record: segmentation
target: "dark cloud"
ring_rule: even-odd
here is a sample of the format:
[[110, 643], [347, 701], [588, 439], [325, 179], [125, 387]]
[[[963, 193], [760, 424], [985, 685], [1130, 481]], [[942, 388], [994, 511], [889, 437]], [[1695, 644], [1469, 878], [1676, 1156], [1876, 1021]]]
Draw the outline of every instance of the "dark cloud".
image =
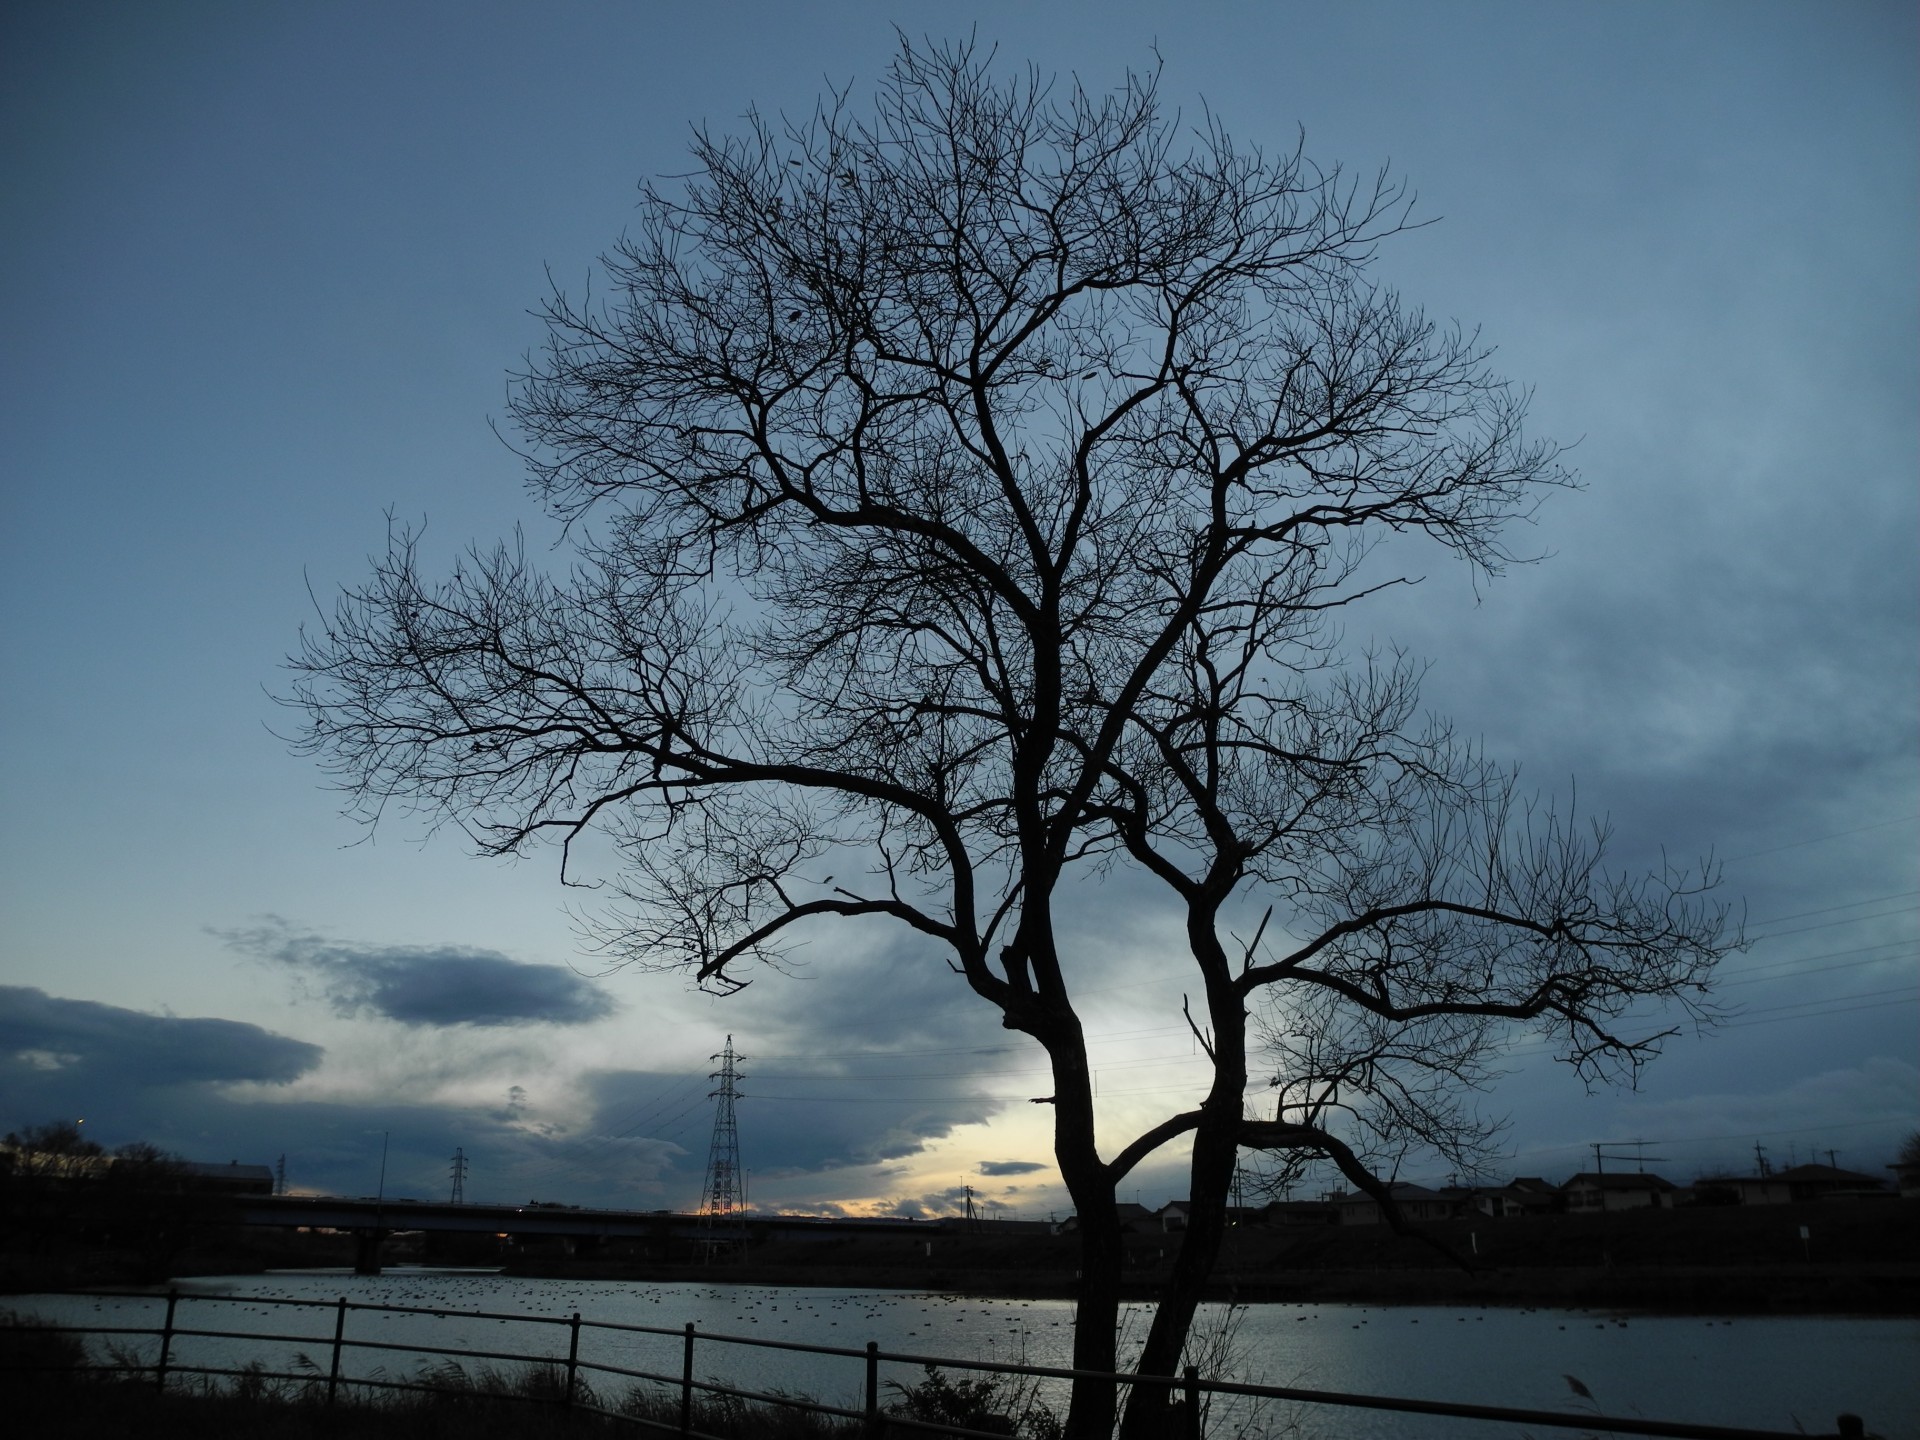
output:
[[700, 1178], [698, 1160], [685, 1184], [673, 1175], [680, 1148], [643, 1136], [609, 1136], [532, 1122], [524, 1091], [500, 1107], [234, 1097], [223, 1088], [233, 1082], [287, 1082], [315, 1067], [321, 1048], [233, 1021], [152, 1016], [101, 1004], [50, 997], [35, 989], [0, 987], [0, 1132], [59, 1119], [84, 1119], [86, 1133], [109, 1147], [140, 1139], [195, 1161], [274, 1165], [284, 1156], [290, 1184], [299, 1189], [346, 1195], [372, 1194], [381, 1183], [383, 1150], [386, 1195], [445, 1199], [450, 1157], [459, 1147], [468, 1163], [466, 1194], [477, 1200], [525, 1203], [530, 1197], [618, 1207], [654, 1208], [694, 1203]]
[[[223, 1019], [156, 1016], [95, 1002], [58, 998], [29, 987], [0, 987], [0, 1129], [15, 1129], [56, 1119], [85, 1120], [88, 1135], [109, 1146], [142, 1139], [197, 1160], [269, 1163], [294, 1140], [313, 1138], [303, 1127], [285, 1124], [289, 1111], [280, 1105], [236, 1103], [221, 1092], [225, 1085], [244, 1082], [283, 1084], [311, 1071], [322, 1059], [322, 1048], [247, 1024]], [[275, 1122], [257, 1124], [271, 1113]]]
[[981, 1163], [978, 1168], [980, 1174], [991, 1177], [1017, 1176], [1044, 1171], [1051, 1167], [1043, 1163], [1026, 1161], [992, 1161]]
[[582, 1025], [607, 1017], [616, 1009], [612, 997], [591, 981], [562, 966], [521, 963], [493, 951], [461, 947], [365, 946], [295, 932], [276, 923], [244, 931], [223, 932], [223, 938], [237, 950], [292, 968], [321, 992], [336, 1012], [344, 1016], [377, 1015], [411, 1026], [467, 1026], [495, 1027], [537, 1024]]
[[[1005, 1056], [1011, 1063], [1040, 1052], [1030, 1042], [1001, 1028], [997, 1010], [981, 1002], [949, 964], [938, 943], [869, 921], [863, 926], [820, 925], [794, 953], [788, 975], [761, 974], [752, 990], [731, 1001], [746, 1017], [761, 1049], [761, 1059], [776, 1055], [781, 1071], [789, 1070], [787, 1056], [832, 1065], [845, 1057], [869, 1054], [947, 1056], [970, 1052], [983, 1057]], [[926, 1069], [957, 1069], [955, 1065], [927, 1065]]]
[[[735, 1114], [742, 1165], [767, 1181], [875, 1165], [914, 1156], [961, 1125], [984, 1123], [1004, 1102], [979, 1094], [972, 1076], [949, 1073], [961, 1068], [910, 1056], [869, 1055], [833, 1062], [784, 1056], [760, 1071], [749, 1054]], [[679, 1182], [686, 1193], [674, 1202], [691, 1205], [698, 1196], [715, 1119], [712, 1083], [705, 1074], [605, 1071], [586, 1076], [593, 1107], [585, 1132], [608, 1137], [643, 1137], [682, 1148]]]
[[283, 1084], [317, 1066], [323, 1054], [321, 1047], [270, 1032], [255, 1025], [223, 1019], [157, 1016], [96, 1002], [57, 998], [30, 987], [0, 987], [0, 1074], [9, 1097], [55, 1085], [110, 1090], [121, 1087], [161, 1087], [250, 1081]]

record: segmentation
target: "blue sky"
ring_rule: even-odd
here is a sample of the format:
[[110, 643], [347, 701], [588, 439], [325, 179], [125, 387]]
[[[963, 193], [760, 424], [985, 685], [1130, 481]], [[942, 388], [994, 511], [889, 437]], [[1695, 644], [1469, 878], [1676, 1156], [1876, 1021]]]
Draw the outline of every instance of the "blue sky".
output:
[[[1380, 274], [1436, 314], [1483, 327], [1506, 373], [1534, 388], [1532, 428], [1569, 444], [1587, 489], [1553, 498], [1522, 543], [1551, 558], [1479, 591], [1447, 570], [1348, 625], [1352, 642], [1401, 641], [1432, 662], [1427, 700], [1538, 782], [1613, 818], [1623, 860], [1717, 853], [1760, 941], [1725, 970], [1744, 1015], [1716, 1035], [1675, 1045], [1636, 1095], [1589, 1095], [1524, 1050], [1494, 1104], [1512, 1112], [1513, 1171], [1565, 1176], [1592, 1140], [1659, 1141], [1671, 1172], [1828, 1150], [1871, 1169], [1920, 1121], [1916, 568], [1916, 17], [1910, 5], [840, 5], [19, 3], [0, 18], [0, 248], [0, 613], [0, 1128], [82, 1115], [105, 1142], [147, 1137], [201, 1160], [286, 1161], [295, 1182], [356, 1194], [373, 1186], [382, 1133], [391, 1134], [390, 1189], [439, 1194], [454, 1146], [467, 1149], [472, 1197], [690, 1205], [705, 1161], [709, 1058], [730, 1031], [750, 1058], [741, 1144], [763, 1204], [937, 1206], [966, 1182], [1030, 1215], [1062, 1203], [1032, 1106], [1038, 1054], [1002, 1034], [927, 952], [871, 930], [821, 935], [803, 972], [718, 1003], [662, 976], [596, 973], [549, 857], [486, 863], [398, 818], [366, 840], [283, 741], [282, 662], [313, 602], [361, 576], [388, 523], [426, 521], [430, 553], [524, 528], [535, 546], [553, 537], [491, 429], [549, 278], [576, 291], [634, 213], [636, 181], [684, 169], [689, 125], [808, 108], [827, 82], [868, 86], [904, 31], [996, 41], [1006, 59], [1103, 87], [1160, 53], [1166, 98], [1217, 112], [1240, 140], [1406, 178], [1433, 224], [1388, 247]], [[1088, 1002], [1108, 1120], [1123, 1127], [1176, 1107], [1197, 1073], [1156, 953], [1157, 916], [1138, 896], [1082, 896], [1074, 933], [1105, 966]], [[1180, 1191], [1165, 1166], [1139, 1177], [1149, 1204]]]

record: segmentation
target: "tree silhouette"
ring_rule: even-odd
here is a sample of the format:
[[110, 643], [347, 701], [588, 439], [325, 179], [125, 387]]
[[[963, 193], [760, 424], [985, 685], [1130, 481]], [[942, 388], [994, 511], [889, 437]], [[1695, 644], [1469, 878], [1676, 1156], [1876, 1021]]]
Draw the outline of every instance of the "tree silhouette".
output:
[[[1632, 1073], [1658, 1042], [1622, 1018], [1647, 996], [1692, 1006], [1723, 946], [1720, 911], [1697, 898], [1702, 877], [1604, 873], [1603, 832], [1517, 800], [1511, 775], [1420, 713], [1410, 660], [1341, 650], [1335, 617], [1398, 579], [1367, 564], [1381, 536], [1416, 536], [1487, 574], [1511, 561], [1500, 530], [1568, 478], [1553, 447], [1522, 436], [1523, 396], [1490, 372], [1478, 337], [1436, 324], [1368, 278], [1375, 248], [1410, 223], [1401, 187], [1238, 146], [1210, 115], [1191, 129], [1162, 113], [1151, 74], [1100, 95], [1025, 73], [1002, 81], [978, 48], [903, 45], [867, 111], [831, 93], [808, 119], [696, 136], [691, 177], [644, 190], [638, 229], [605, 258], [605, 295], [546, 302], [547, 345], [517, 377], [510, 406], [539, 499], [568, 526], [572, 569], [544, 574], [517, 543], [475, 550], [436, 580], [404, 529], [294, 657], [302, 746], [334, 771], [368, 821], [395, 802], [461, 825], [489, 855], [558, 839], [563, 857], [588, 832], [610, 838], [622, 862], [603, 937], [614, 956], [723, 990], [743, 985], [811, 920], [871, 916], [927, 936], [972, 992], [1051, 1057], [1057, 1166], [1077, 1210], [1083, 1258], [1074, 1364], [1112, 1370], [1122, 1251], [1115, 1186], [1161, 1146], [1190, 1143], [1190, 1219], [1139, 1363], [1142, 1375], [1171, 1376], [1221, 1238], [1237, 1152], [1322, 1156], [1377, 1194], [1367, 1155], [1412, 1142], [1469, 1146], [1476, 1122], [1433, 1077], [1476, 1078], [1502, 1033], [1531, 1025], [1588, 1079]], [[1098, 876], [1157, 889], [1183, 915], [1191, 1023], [1213, 1065], [1205, 1100], [1136, 1136], [1098, 1135], [1078, 994], [1101, 981], [1102, 954], [1067, 942], [1055, 920], [1062, 887]], [[1249, 1042], [1263, 1032], [1284, 1066], [1279, 1118], [1248, 1120]], [[1117, 1413], [1112, 1386], [1078, 1386], [1069, 1433], [1106, 1437]], [[1154, 1425], [1150, 1386], [1128, 1424]]]

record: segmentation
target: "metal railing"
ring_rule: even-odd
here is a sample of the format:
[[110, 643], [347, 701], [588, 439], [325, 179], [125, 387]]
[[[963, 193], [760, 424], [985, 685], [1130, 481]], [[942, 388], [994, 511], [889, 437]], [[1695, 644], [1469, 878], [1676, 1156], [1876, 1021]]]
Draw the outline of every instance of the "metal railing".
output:
[[[1170, 1430], [1187, 1440], [1204, 1440], [1204, 1416], [1213, 1397], [1241, 1397], [1623, 1435], [1673, 1437], [1677, 1440], [1819, 1440], [1800, 1430], [1789, 1432], [1598, 1414], [1518, 1408], [1235, 1382], [1204, 1377], [1191, 1365], [1178, 1377], [1153, 1377], [881, 1350], [876, 1341], [857, 1349], [700, 1331], [690, 1322], [678, 1328], [586, 1320], [577, 1312], [562, 1316], [468, 1310], [255, 1296], [201, 1295], [168, 1290], [161, 1326], [75, 1325], [19, 1320], [9, 1329], [71, 1336], [158, 1339], [157, 1359], [151, 1364], [116, 1350], [108, 1363], [87, 1362], [73, 1368], [94, 1374], [149, 1375], [162, 1392], [175, 1377], [286, 1381], [323, 1391], [326, 1405], [335, 1405], [343, 1388], [432, 1393], [449, 1388], [445, 1377], [408, 1380], [344, 1374], [342, 1357], [350, 1350], [551, 1367], [555, 1377], [555, 1395], [476, 1390], [467, 1393], [505, 1400], [554, 1404], [694, 1440], [720, 1440], [693, 1427], [696, 1397], [720, 1397], [855, 1421], [869, 1437], [892, 1427], [979, 1440], [1005, 1440], [1005, 1434], [901, 1415], [881, 1406], [881, 1363], [1059, 1381], [1095, 1380], [1119, 1387], [1153, 1386], [1168, 1397]], [[701, 1342], [860, 1361], [863, 1365], [863, 1405], [853, 1409], [783, 1392], [756, 1391], [696, 1377], [696, 1348]], [[565, 1356], [350, 1337], [347, 1317], [360, 1313], [470, 1319], [553, 1326], [566, 1330]], [[181, 1362], [174, 1349], [181, 1338], [328, 1346], [324, 1381], [315, 1361], [304, 1371], [271, 1371], [254, 1362], [242, 1368]], [[190, 1327], [180, 1323], [182, 1305], [268, 1305], [331, 1312], [331, 1335]], [[682, 1344], [679, 1373], [656, 1372], [581, 1357], [581, 1331], [677, 1338]], [[658, 1386], [679, 1398], [674, 1422], [607, 1407], [581, 1381], [583, 1371]], [[1867, 1435], [1858, 1416], [1840, 1415], [1833, 1440]], [[91, 1296], [154, 1300], [152, 1291], [88, 1291]]]

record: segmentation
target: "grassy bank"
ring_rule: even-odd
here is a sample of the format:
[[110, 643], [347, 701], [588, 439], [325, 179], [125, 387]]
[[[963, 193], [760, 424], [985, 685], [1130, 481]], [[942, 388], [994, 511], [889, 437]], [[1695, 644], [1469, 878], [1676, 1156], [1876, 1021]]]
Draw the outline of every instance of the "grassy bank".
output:
[[[270, 1434], [277, 1440], [550, 1440], [677, 1433], [681, 1417], [678, 1393], [657, 1388], [619, 1388], [582, 1373], [570, 1389], [562, 1366], [470, 1367], [443, 1361], [389, 1377], [417, 1388], [391, 1389], [343, 1385], [331, 1396], [324, 1376], [274, 1377], [255, 1370], [232, 1378], [177, 1376], [163, 1394], [150, 1377], [124, 1378], [88, 1371], [80, 1343], [66, 1335], [0, 1324], [0, 1402], [13, 1433], [73, 1440], [226, 1440]], [[1013, 1440], [1059, 1440], [1060, 1422], [1037, 1398], [1030, 1382], [996, 1375], [955, 1381], [931, 1371], [924, 1382], [910, 1388], [893, 1387], [885, 1411], [892, 1416], [1005, 1433]], [[697, 1397], [691, 1418], [694, 1431], [723, 1440], [857, 1440], [865, 1433], [859, 1420], [799, 1408], [751, 1403], [734, 1396]]]

